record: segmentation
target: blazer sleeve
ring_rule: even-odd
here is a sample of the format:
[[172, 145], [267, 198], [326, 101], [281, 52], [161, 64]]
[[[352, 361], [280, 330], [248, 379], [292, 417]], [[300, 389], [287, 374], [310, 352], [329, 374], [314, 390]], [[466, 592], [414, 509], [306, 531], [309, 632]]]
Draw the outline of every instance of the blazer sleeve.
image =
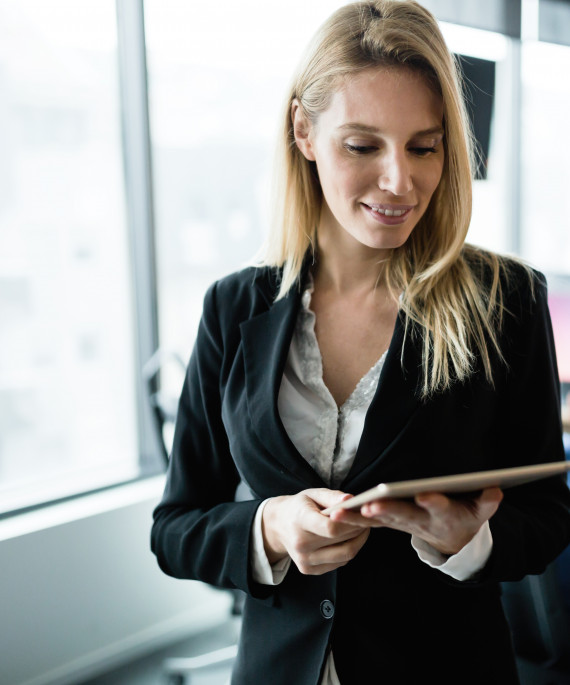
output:
[[231, 456], [221, 411], [222, 371], [227, 362], [228, 350], [224, 349], [224, 336], [220, 325], [216, 300], [217, 285], [213, 284], [206, 294], [202, 317], [180, 397], [172, 449], [163, 497], [153, 513], [151, 548], [165, 574], [180, 578], [200, 580], [218, 587], [237, 588], [260, 597], [269, 593], [268, 589], [253, 582], [248, 561], [250, 532], [260, 500], [233, 501], [240, 478]]
[[[505, 345], [507, 360], [503, 413], [504, 421], [500, 444], [507, 465], [517, 465], [565, 460], [562, 438], [559, 380], [544, 275], [536, 274], [533, 295], [528, 284], [528, 278], [518, 284], [510, 300]], [[570, 542], [570, 495], [564, 475], [505, 490], [502, 503], [490, 522], [493, 539], [493, 552], [479, 579], [505, 581], [518, 580], [527, 574], [542, 573], [546, 567]]]

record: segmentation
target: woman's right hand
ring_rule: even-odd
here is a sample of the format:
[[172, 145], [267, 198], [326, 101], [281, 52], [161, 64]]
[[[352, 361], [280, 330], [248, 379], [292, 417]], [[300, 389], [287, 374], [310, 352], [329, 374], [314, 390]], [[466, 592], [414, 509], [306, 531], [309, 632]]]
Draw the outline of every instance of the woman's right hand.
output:
[[364, 544], [370, 532], [369, 528], [334, 521], [319, 512], [351, 496], [341, 492], [322, 488], [305, 490], [295, 495], [275, 497], [267, 501], [262, 516], [262, 527], [265, 549], [269, 562], [273, 564], [289, 555], [302, 574], [313, 575], [320, 575], [345, 565], [354, 558]]

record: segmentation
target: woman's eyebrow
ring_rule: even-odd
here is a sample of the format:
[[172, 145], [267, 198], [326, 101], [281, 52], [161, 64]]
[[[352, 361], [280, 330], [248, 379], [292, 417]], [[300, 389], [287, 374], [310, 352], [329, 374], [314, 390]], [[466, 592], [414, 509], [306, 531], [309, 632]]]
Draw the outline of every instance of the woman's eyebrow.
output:
[[[358, 132], [373, 134], [381, 134], [381, 130], [375, 127], [355, 122], [350, 122], [337, 127], [341, 130], [352, 130]], [[414, 132], [411, 137], [415, 137], [419, 136], [444, 134], [444, 128], [439, 125], [430, 128]]]

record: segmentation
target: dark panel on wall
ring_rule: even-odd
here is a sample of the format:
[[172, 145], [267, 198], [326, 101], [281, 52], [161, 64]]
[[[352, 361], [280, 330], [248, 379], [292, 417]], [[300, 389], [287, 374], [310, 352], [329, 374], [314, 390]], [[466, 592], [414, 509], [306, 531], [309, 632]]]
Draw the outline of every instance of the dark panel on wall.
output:
[[478, 146], [479, 158], [477, 169], [476, 178], [484, 180], [487, 176], [487, 164], [489, 152], [495, 85], [495, 62], [470, 56], [455, 55], [458, 59], [464, 78], [466, 101], [472, 127]]

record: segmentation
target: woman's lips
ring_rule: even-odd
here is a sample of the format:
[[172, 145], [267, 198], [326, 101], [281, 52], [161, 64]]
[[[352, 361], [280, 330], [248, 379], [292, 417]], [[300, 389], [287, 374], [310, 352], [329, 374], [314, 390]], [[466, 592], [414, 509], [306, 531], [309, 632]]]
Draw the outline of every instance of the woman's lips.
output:
[[414, 207], [413, 205], [390, 205], [386, 204], [380, 205], [369, 205], [363, 202], [363, 206], [368, 213], [377, 221], [383, 224], [390, 225], [394, 225], [402, 223], [407, 220], [408, 216]]

